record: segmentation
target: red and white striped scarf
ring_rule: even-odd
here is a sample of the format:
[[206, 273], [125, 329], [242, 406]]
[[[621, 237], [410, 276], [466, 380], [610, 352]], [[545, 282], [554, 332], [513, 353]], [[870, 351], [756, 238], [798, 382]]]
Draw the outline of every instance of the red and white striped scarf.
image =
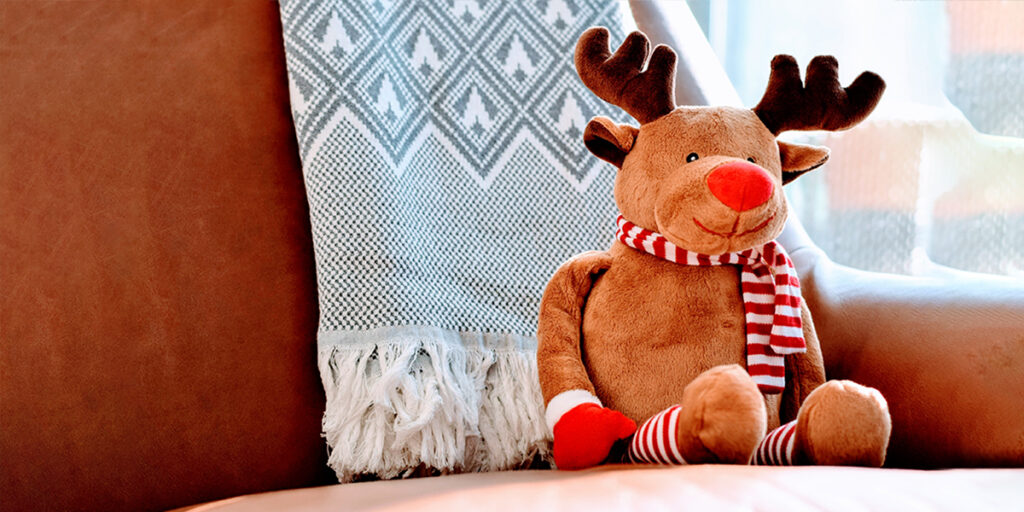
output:
[[785, 386], [784, 354], [806, 352], [801, 319], [801, 299], [798, 277], [790, 259], [780, 244], [771, 240], [758, 250], [753, 249], [713, 256], [687, 251], [671, 243], [660, 234], [637, 226], [618, 215], [617, 239], [628, 246], [676, 263], [696, 266], [741, 265], [741, 286], [745, 311], [747, 342], [747, 371], [764, 394], [781, 393]]

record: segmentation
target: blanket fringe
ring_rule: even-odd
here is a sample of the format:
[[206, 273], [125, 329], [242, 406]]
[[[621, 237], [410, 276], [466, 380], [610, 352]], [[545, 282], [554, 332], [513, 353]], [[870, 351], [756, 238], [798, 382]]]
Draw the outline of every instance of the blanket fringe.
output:
[[385, 479], [411, 475], [417, 468], [424, 466], [442, 473], [514, 469], [541, 459], [550, 461], [550, 436], [545, 424], [534, 354], [531, 350], [494, 350], [477, 345], [465, 346], [434, 340], [404, 340], [392, 343], [378, 343], [354, 347], [336, 344], [320, 345], [319, 365], [327, 402], [322, 426], [329, 450], [328, 463], [343, 483], [369, 474]]

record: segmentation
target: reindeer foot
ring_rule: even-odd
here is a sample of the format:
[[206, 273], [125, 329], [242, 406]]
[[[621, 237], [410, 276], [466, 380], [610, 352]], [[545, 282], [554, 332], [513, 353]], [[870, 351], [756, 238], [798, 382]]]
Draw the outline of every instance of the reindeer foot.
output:
[[848, 465], [880, 467], [884, 461], [891, 429], [891, 422], [886, 402], [877, 390], [844, 380], [835, 380], [827, 382], [812, 392], [805, 400], [798, 414], [796, 430], [796, 445], [799, 454], [797, 458], [803, 463], [823, 465]]
[[720, 463], [747, 464], [766, 430], [766, 410], [762, 395], [745, 370], [737, 365], [725, 365], [710, 369], [693, 380], [684, 390], [676, 433], [680, 452], [687, 463]]

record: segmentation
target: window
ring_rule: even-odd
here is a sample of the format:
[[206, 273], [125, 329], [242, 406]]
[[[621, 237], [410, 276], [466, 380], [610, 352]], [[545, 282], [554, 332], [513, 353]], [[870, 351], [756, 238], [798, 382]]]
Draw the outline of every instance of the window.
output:
[[756, 105], [767, 83], [770, 59], [777, 53], [792, 53], [804, 67], [815, 54], [834, 54], [839, 60], [841, 81], [846, 85], [862, 70], [875, 70], [889, 83], [886, 93], [876, 112], [860, 126], [843, 133], [789, 133], [784, 137], [829, 146], [834, 155], [827, 166], [796, 181], [787, 191], [794, 210], [816, 242], [837, 262], [861, 269], [905, 274], [965, 276], [961, 270], [1024, 277], [1024, 30], [1024, 1], [907, 1], [807, 2], [795, 0], [693, 0], [689, 3], [745, 104]]

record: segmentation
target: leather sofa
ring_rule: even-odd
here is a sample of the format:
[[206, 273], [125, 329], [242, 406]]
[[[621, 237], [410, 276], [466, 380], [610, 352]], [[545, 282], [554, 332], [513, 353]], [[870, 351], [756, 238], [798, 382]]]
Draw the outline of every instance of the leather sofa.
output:
[[1024, 455], [1024, 284], [1009, 279], [939, 280], [876, 275], [830, 263], [794, 222], [784, 236], [803, 278], [805, 294], [816, 319], [830, 378], [850, 378], [879, 388], [887, 396], [894, 419], [888, 469], [703, 467], [645, 469], [608, 467], [582, 472], [526, 471], [336, 485], [318, 423], [325, 402], [315, 366], [316, 282], [307, 206], [290, 111], [277, 4], [266, 0], [76, 2], [13, 0], [0, 3], [0, 444], [0, 503], [4, 510], [158, 510], [188, 506], [193, 510], [311, 510], [381, 508], [663, 508], [687, 505], [724, 508], [993, 508], [1020, 505], [1024, 492], [1024, 469], [933, 469], [1023, 466]]

